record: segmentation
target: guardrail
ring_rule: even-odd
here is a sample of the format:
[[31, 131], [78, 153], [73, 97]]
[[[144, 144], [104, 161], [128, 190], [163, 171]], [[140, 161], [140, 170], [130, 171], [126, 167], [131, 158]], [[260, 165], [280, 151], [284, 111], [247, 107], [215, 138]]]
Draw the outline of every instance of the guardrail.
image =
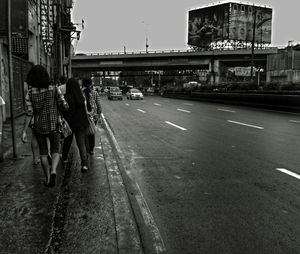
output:
[[[125, 52], [123, 51], [117, 52], [89, 53], [78, 53], [74, 56], [104, 56], [123, 55], [132, 55], [151, 54], [157, 54], [176, 53], [185, 53], [202, 52], [213, 51], [217, 52], [224, 51], [232, 51], [237, 50], [235, 51], [243, 50], [247, 50], [247, 48], [243, 48], [233, 49], [223, 48], [225, 49], [211, 49], [199, 51], [191, 50], [165, 50], [145, 51], [135, 51]], [[269, 48], [261, 49], [258, 50], [275, 50], [279, 48], [275, 47], [270, 47]]]

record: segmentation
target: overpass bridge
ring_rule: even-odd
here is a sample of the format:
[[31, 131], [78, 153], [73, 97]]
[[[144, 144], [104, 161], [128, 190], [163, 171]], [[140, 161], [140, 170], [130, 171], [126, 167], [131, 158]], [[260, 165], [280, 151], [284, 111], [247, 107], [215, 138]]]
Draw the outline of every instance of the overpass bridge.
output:
[[[72, 71], [75, 77], [87, 72], [104, 71], [136, 71], [159, 70], [168, 70], [172, 69], [185, 70], [205, 70], [212, 74], [212, 83], [218, 83], [220, 79], [220, 74], [222, 67], [251, 66], [252, 56], [251, 49], [237, 49], [233, 50], [219, 50], [197, 51], [178, 51], [174, 50], [164, 51], [138, 52], [126, 53], [122, 52], [101, 54], [81, 54], [72, 57]], [[267, 65], [267, 55], [278, 53], [278, 48], [269, 48], [265, 49], [254, 49], [254, 66], [258, 66], [265, 69]]]

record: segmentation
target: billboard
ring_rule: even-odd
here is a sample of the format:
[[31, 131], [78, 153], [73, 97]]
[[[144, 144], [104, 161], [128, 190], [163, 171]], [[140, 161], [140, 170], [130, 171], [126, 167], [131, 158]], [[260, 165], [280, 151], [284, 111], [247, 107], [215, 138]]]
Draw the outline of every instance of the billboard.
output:
[[254, 40], [258, 43], [271, 43], [272, 14], [272, 9], [270, 8], [254, 6], [242, 4], [235, 3], [231, 3], [229, 23], [229, 40], [236, 40], [252, 42], [253, 38], [253, 28], [255, 22], [255, 36]]
[[189, 16], [188, 39], [188, 44], [196, 46], [207, 46], [213, 41], [217, 41], [224, 40], [228, 39], [229, 33], [229, 5], [227, 4], [218, 5], [189, 11]]
[[188, 44], [191, 45], [203, 47], [208, 46], [211, 42], [218, 41], [231, 40], [246, 41], [251, 42], [253, 38], [253, 28], [255, 22], [255, 42], [260, 43], [271, 43], [272, 13], [272, 9], [269, 8], [237, 3], [226, 3], [219, 5], [197, 9], [195, 10], [189, 11]]

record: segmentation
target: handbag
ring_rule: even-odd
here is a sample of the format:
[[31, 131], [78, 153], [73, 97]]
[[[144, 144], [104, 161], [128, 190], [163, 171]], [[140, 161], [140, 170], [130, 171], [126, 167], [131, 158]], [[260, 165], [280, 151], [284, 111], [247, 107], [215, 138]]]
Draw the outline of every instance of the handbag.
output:
[[95, 135], [96, 131], [96, 126], [92, 117], [87, 114], [87, 118], [88, 118], [89, 125], [86, 130], [86, 135]]
[[63, 137], [64, 138], [65, 138], [72, 134], [72, 131], [68, 123], [64, 117], [59, 114], [58, 124], [58, 128], [59, 134], [60, 132]]
[[85, 97], [85, 94], [84, 97], [85, 109], [89, 124], [89, 125], [86, 130], [86, 135], [95, 135], [96, 133], [96, 126], [94, 121], [94, 117], [93, 116], [89, 114], [87, 106], [87, 101]]
[[57, 103], [59, 111], [65, 111], [69, 109], [69, 106], [67, 102], [64, 97], [64, 96], [59, 88], [60, 87], [56, 87], [56, 93]]

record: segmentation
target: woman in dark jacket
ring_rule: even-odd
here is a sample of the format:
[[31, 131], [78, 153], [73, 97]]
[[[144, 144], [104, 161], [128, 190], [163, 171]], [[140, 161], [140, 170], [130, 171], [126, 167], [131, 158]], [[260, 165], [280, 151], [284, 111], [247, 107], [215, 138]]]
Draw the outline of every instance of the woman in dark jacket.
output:
[[62, 152], [62, 158], [64, 162], [66, 162], [71, 144], [73, 139], [73, 134], [75, 134], [76, 142], [80, 153], [81, 161], [81, 168], [82, 172], [86, 172], [88, 170], [87, 163], [88, 158], [85, 143], [86, 130], [89, 124], [85, 107], [85, 103], [83, 95], [77, 80], [71, 77], [66, 84], [66, 90], [65, 99], [69, 105], [69, 110], [62, 112], [69, 125], [73, 133], [66, 138], [65, 137]]

